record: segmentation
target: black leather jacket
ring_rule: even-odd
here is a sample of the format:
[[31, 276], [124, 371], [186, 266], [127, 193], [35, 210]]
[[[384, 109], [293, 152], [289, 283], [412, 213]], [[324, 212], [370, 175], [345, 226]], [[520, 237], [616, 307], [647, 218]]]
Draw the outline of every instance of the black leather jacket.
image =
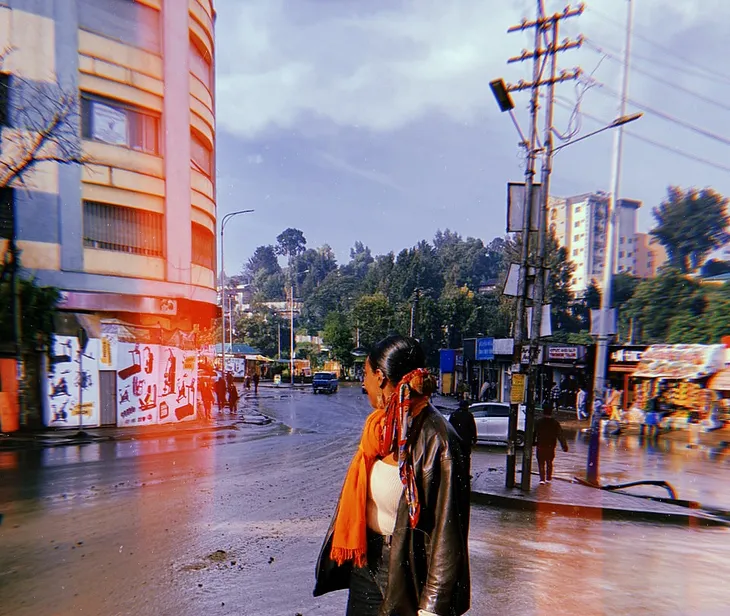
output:
[[[379, 616], [417, 616], [418, 608], [443, 616], [459, 616], [467, 611], [470, 605], [470, 576], [467, 544], [470, 508], [470, 484], [458, 435], [442, 415], [429, 405], [414, 419], [409, 440], [412, 454], [421, 510], [419, 521], [415, 530], [410, 528], [405, 494], [399, 503], [394, 534], [392, 538], [387, 589]], [[351, 563], [339, 566], [330, 559], [335, 512], [318, 559], [314, 596], [349, 587]]]

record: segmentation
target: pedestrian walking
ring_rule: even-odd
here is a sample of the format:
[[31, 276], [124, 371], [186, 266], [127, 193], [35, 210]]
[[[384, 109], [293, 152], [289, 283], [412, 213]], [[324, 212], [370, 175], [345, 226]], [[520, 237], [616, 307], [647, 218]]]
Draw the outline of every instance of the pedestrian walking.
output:
[[469, 475], [471, 479], [471, 457], [472, 447], [477, 445], [477, 429], [474, 417], [469, 409], [470, 405], [467, 401], [461, 401], [459, 405], [458, 409], [450, 415], [449, 421], [456, 431], [461, 440], [464, 455]]
[[470, 487], [458, 435], [445, 419], [428, 401], [436, 386], [436, 381], [425, 369], [425, 354], [416, 339], [396, 335], [384, 339], [372, 349], [366, 361], [364, 384], [373, 411], [366, 420], [360, 444], [347, 473], [337, 508], [318, 559], [314, 595], [319, 596], [335, 590], [349, 589], [346, 616], [371, 616], [399, 614], [413, 616], [460, 616], [470, 608], [470, 580], [467, 547], [470, 505]]
[[255, 371], [253, 377], [254, 392], [257, 396], [258, 390], [258, 388], [260, 380], [260, 376], [258, 371]]
[[578, 389], [576, 396], [576, 412], [578, 421], [586, 419], [588, 415], [586, 410], [587, 400], [587, 393], [581, 385]]
[[222, 375], [216, 380], [215, 385], [215, 389], [219, 410], [222, 411], [226, 405], [226, 399], [227, 385]]
[[210, 385], [207, 380], [202, 380], [200, 383], [200, 395], [204, 410], [204, 415], [205, 419], [210, 420], [212, 419], [212, 415], [213, 393]]
[[537, 447], [537, 457], [540, 479], [540, 485], [552, 482], [553, 465], [557, 443], [560, 442], [563, 452], [568, 452], [568, 447], [567, 442], [563, 434], [562, 428], [559, 422], [552, 417], [552, 406], [548, 405], [543, 408], [543, 417], [538, 420], [535, 425], [535, 438], [534, 443]]
[[228, 390], [228, 405], [231, 413], [233, 413], [237, 410], [237, 406], [239, 395], [237, 389], [231, 378]]

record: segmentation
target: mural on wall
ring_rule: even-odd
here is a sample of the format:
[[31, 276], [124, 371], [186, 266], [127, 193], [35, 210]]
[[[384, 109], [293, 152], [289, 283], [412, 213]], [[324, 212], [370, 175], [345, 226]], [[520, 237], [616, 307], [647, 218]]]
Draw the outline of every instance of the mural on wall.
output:
[[159, 409], [159, 423], [166, 423], [195, 420], [197, 391], [197, 355], [195, 351], [186, 351], [171, 347], [164, 347], [161, 358], [162, 382]]
[[[98, 377], [100, 340], [90, 339], [81, 359], [81, 371], [79, 361], [79, 342], [76, 337], [66, 336], [55, 336], [47, 377], [48, 389], [47, 387], [48, 403], [45, 410], [44, 422], [47, 426], [58, 427], [75, 427], [79, 425], [79, 413], [81, 413], [81, 425], [87, 427], [98, 426], [100, 421], [99, 406], [99, 381]], [[79, 403], [80, 392], [82, 399], [81, 409]]]
[[117, 396], [117, 425], [122, 426], [155, 424], [191, 420], [195, 418], [195, 401], [197, 389], [197, 359], [195, 351], [183, 351], [177, 348], [147, 344], [119, 343], [117, 347]]
[[159, 379], [156, 367], [156, 361], [161, 349], [156, 345], [132, 343], [117, 343], [117, 395], [117, 425], [121, 426], [158, 424], [158, 383]]

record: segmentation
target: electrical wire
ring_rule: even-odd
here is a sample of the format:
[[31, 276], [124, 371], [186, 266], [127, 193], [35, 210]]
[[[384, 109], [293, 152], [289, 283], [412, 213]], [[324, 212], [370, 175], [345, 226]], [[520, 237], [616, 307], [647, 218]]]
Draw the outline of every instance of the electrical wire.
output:
[[[706, 74], [708, 78], [725, 80], [730, 84], [730, 75], [721, 73], [708, 69], [697, 62], [677, 53], [676, 50], [660, 44], [648, 37], [634, 30], [632, 36], [650, 45], [659, 50], [664, 54], [672, 56], [692, 67], [696, 69], [695, 73], [700, 72]], [[605, 21], [624, 31], [627, 26], [593, 7], [589, 7], [588, 10], [601, 18]]]
[[[631, 66], [631, 72], [641, 74], [670, 87], [674, 90], [683, 92], [707, 103], [716, 106], [725, 110], [730, 111], [730, 105], [712, 98], [704, 96], [696, 91], [684, 87], [674, 82], [670, 82], [665, 78], [652, 73], [636, 66]], [[594, 42], [590, 39], [584, 39], [585, 45], [598, 53], [602, 54], [602, 59], [608, 58], [622, 64], [623, 62], [622, 58], [609, 52]]]
[[[624, 134], [658, 148], [683, 157], [712, 167], [716, 169], [730, 173], [730, 167], [702, 157], [692, 154], [674, 146], [659, 142], [639, 134], [633, 132], [624, 128]], [[603, 126], [610, 124], [610, 123], [585, 112], [583, 112], [583, 116]], [[556, 99], [556, 103], [565, 108], [571, 107]]]
[[[630, 104], [640, 110], [703, 136], [723, 144], [730, 146], [730, 139], [693, 124], [647, 105], [636, 101], [632, 99], [626, 99]], [[604, 84], [594, 80], [599, 92], [612, 98], [620, 96], [615, 90]]]

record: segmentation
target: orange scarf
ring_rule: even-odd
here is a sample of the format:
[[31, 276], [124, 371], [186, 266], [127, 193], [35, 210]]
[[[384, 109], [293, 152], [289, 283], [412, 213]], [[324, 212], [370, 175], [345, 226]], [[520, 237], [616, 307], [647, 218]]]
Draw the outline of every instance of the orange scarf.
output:
[[[367, 564], [367, 533], [366, 512], [369, 478], [374, 462], [398, 451], [398, 440], [392, 438], [393, 433], [398, 434], [399, 430], [386, 425], [391, 417], [395, 420], [400, 415], [393, 412], [394, 408], [402, 408], [414, 419], [428, 403], [429, 396], [435, 389], [427, 372], [418, 370], [405, 376], [388, 402], [388, 413], [382, 409], [375, 410], [366, 419], [359, 447], [350, 465], [345, 480], [334, 526], [333, 541], [330, 556], [339, 565], [351, 560], [355, 566], [361, 567]], [[410, 395], [402, 395], [406, 387]]]

